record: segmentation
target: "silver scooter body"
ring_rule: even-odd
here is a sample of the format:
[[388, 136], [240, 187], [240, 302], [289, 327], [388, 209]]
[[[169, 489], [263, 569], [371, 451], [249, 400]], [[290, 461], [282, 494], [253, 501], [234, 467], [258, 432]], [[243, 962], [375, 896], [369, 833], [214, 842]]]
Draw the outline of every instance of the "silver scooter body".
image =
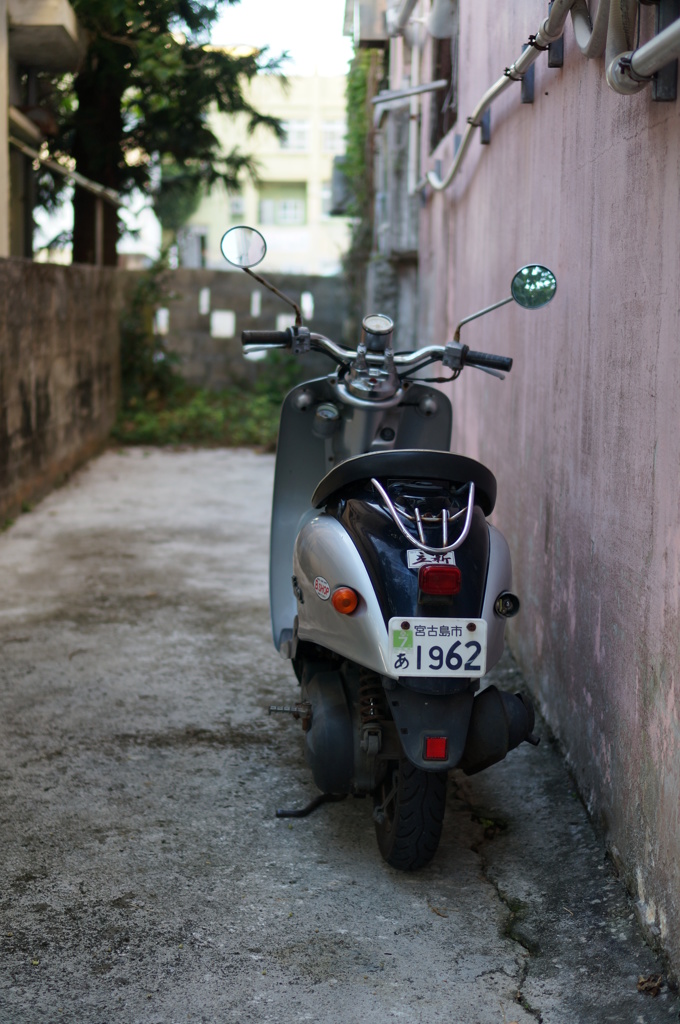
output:
[[[270, 564], [270, 600], [274, 643], [283, 657], [291, 659], [300, 685], [300, 701], [291, 707], [271, 707], [300, 719], [305, 736], [305, 755], [322, 795], [301, 810], [277, 811], [282, 816], [304, 816], [324, 800], [371, 794], [378, 846], [387, 863], [403, 871], [424, 866], [434, 854], [441, 834], [447, 770], [457, 766], [470, 775], [499, 761], [522, 742], [536, 743], [533, 708], [526, 696], [479, 686], [479, 678], [498, 661], [503, 649], [505, 619], [519, 611], [519, 600], [512, 594], [509, 549], [501, 534], [486, 521], [495, 504], [496, 480], [486, 466], [450, 451], [452, 413], [448, 399], [416, 375], [435, 362], [451, 375], [433, 380], [455, 380], [468, 365], [499, 377], [512, 368], [512, 358], [474, 351], [459, 342], [462, 325], [513, 300], [526, 308], [539, 308], [549, 302], [557, 288], [553, 273], [536, 263], [523, 267], [512, 277], [511, 296], [460, 321], [451, 343], [402, 353], [392, 351], [392, 320], [381, 313], [366, 315], [356, 352], [304, 327], [299, 306], [252, 270], [266, 255], [266, 243], [256, 230], [239, 225], [225, 233], [221, 245], [225, 258], [281, 297], [295, 310], [295, 326], [284, 330], [243, 330], [245, 353], [273, 345], [299, 355], [311, 350], [325, 353], [338, 364], [336, 374], [297, 386], [283, 402], [274, 485]], [[450, 641], [420, 640], [424, 637], [451, 637]]]
[[[292, 658], [300, 640], [312, 642], [383, 676], [400, 678], [388, 659], [388, 636], [384, 613], [363, 560], [349, 533], [333, 515], [311, 505], [312, 493], [327, 472], [348, 459], [370, 452], [410, 449], [449, 451], [452, 418], [449, 398], [426, 385], [415, 383], [405, 389], [400, 404], [348, 403], [333, 378], [321, 378], [298, 386], [287, 396], [282, 409], [273, 498], [270, 557], [270, 603], [274, 643], [283, 657]], [[508, 545], [500, 532], [489, 524], [489, 555], [481, 616], [487, 623], [487, 670], [497, 662], [503, 652], [505, 620], [493, 611], [497, 596], [511, 587], [511, 565]], [[353, 588], [361, 597], [359, 606], [351, 616], [339, 615], [328, 598], [340, 586]]]

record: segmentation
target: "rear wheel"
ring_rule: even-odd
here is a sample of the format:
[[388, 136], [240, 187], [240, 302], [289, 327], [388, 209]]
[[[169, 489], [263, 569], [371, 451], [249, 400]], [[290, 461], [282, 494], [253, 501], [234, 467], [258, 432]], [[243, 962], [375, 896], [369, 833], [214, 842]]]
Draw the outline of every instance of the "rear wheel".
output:
[[405, 757], [397, 761], [391, 762], [383, 782], [374, 793], [374, 816], [378, 846], [383, 857], [391, 866], [400, 870], [415, 870], [429, 863], [437, 850], [443, 825], [447, 780], [447, 772], [427, 772], [415, 767]]

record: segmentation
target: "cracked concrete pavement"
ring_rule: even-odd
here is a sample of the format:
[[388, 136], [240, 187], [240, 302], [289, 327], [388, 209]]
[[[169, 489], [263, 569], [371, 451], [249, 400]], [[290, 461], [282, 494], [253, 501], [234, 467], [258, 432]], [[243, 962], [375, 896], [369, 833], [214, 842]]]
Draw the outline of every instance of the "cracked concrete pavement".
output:
[[[295, 677], [271, 646], [267, 610], [267, 540], [273, 457], [247, 450], [106, 452], [0, 536], [0, 949], [0, 1024], [133, 1022], [137, 1024], [386, 1020], [404, 1018], [416, 1024], [438, 1018], [466, 1024], [645, 1024], [678, 1019], [678, 997], [664, 983], [657, 998], [637, 992], [638, 979], [664, 970], [642, 939], [630, 904], [543, 725], [540, 748], [521, 747], [500, 764], [471, 779], [452, 775], [442, 845], [432, 865], [415, 875], [393, 872], [378, 857], [368, 799], [326, 805], [308, 819], [284, 822], [273, 817], [276, 806], [305, 803], [314, 793], [296, 722], [266, 715], [267, 705], [296, 699]], [[523, 682], [509, 655], [492, 674], [497, 685], [517, 689]]]

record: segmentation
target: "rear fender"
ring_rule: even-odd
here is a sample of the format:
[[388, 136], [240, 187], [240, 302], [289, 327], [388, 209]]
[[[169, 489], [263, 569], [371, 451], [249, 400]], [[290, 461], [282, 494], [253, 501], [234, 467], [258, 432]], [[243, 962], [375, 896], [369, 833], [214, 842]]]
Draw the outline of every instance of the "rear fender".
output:
[[[465, 747], [474, 699], [473, 693], [467, 688], [445, 695], [419, 693], [398, 684], [391, 684], [385, 693], [403, 750], [410, 762], [419, 768], [429, 770], [445, 770], [453, 767], [460, 761]], [[447, 737], [447, 758], [439, 760], [425, 760], [425, 742], [427, 737]]]

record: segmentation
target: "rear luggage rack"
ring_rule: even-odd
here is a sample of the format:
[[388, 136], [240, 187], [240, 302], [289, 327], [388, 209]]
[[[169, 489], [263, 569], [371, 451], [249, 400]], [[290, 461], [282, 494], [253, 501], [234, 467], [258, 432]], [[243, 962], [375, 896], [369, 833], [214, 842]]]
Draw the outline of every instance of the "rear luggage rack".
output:
[[[455, 550], [463, 544], [470, 530], [475, 501], [475, 485], [471, 480], [468, 484], [468, 494], [467, 507], [451, 515], [444, 508], [439, 515], [421, 514], [418, 508], [414, 508], [414, 515], [397, 509], [383, 486], [375, 478], [371, 478], [372, 485], [385, 504], [397, 528], [412, 545], [429, 554], [442, 554]], [[437, 547], [425, 544], [424, 528], [441, 524], [442, 538], [442, 547]], [[449, 526], [464, 515], [465, 518], [462, 529], [455, 541], [448, 543]], [[413, 535], [413, 523], [417, 534], [417, 538]]]

